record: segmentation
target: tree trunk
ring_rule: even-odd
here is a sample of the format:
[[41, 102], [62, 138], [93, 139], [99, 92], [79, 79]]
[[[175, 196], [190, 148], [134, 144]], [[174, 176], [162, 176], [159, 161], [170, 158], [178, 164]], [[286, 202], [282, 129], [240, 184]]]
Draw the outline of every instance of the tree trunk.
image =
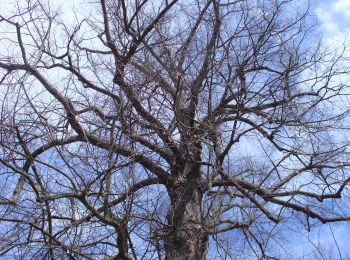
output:
[[[164, 240], [164, 243], [166, 254], [165, 260], [196, 260], [207, 259], [208, 241], [208, 236], [204, 229], [204, 221], [201, 210], [202, 192], [199, 185], [199, 178], [193, 179], [193, 175], [184, 179], [183, 174], [181, 179], [179, 178], [175, 185], [169, 191], [171, 199], [171, 207], [167, 215], [168, 223], [170, 227], [166, 232]], [[200, 174], [196, 174], [197, 178]]]

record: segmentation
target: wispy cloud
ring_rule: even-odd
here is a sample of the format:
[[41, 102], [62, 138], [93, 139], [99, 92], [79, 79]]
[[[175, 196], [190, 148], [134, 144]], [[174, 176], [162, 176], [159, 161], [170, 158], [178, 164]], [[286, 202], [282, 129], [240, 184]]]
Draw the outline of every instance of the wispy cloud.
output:
[[[341, 14], [345, 17], [343, 18], [350, 22], [350, 1], [348, 0], [337, 0], [332, 3], [332, 10]], [[348, 25], [349, 27], [349, 24]]]
[[320, 30], [324, 37], [324, 44], [325, 44], [333, 48], [339, 47], [349, 40], [350, 32], [350, 0], [335, 0], [333, 1], [320, 1], [317, 8], [316, 8], [315, 12], [320, 22]]

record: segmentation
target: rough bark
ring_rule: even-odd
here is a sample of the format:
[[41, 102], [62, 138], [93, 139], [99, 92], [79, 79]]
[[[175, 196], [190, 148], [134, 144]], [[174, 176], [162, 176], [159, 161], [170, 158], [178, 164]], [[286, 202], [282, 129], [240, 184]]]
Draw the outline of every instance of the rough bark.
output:
[[201, 204], [203, 193], [200, 187], [199, 169], [194, 172], [192, 168], [190, 172], [182, 174], [178, 177], [174, 185], [169, 191], [171, 199], [171, 206], [167, 215], [169, 227], [166, 231], [164, 242], [166, 254], [165, 259], [190, 260], [194, 260], [207, 259], [208, 241], [208, 235], [204, 228], [205, 226], [204, 219], [202, 215]]

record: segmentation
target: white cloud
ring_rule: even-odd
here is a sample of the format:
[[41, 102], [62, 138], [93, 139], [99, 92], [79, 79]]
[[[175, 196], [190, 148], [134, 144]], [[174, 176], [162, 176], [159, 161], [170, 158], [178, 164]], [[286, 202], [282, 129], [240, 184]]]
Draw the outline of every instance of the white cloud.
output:
[[320, 30], [324, 37], [324, 44], [329, 47], [334, 49], [339, 47], [342, 48], [344, 43], [349, 42], [350, 30], [350, 0], [333, 0], [335, 1], [324, 3], [320, 2], [318, 7], [316, 8], [315, 12], [320, 22]]
[[344, 17], [344, 19], [348, 19], [346, 20], [350, 21], [350, 1], [348, 0], [337, 0], [332, 3], [332, 10], [336, 12], [341, 13]]

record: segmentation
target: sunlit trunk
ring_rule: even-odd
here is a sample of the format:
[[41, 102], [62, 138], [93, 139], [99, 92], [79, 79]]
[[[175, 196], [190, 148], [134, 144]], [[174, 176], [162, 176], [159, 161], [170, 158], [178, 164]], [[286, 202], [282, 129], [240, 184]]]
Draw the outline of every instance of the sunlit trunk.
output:
[[185, 259], [192, 260], [207, 259], [208, 241], [208, 236], [204, 229], [204, 221], [201, 209], [201, 203], [203, 194], [199, 185], [199, 173], [190, 173], [181, 176], [175, 184], [173, 188], [169, 191], [172, 203], [167, 215], [169, 228], [166, 232], [164, 242], [167, 260], [178, 260]]

